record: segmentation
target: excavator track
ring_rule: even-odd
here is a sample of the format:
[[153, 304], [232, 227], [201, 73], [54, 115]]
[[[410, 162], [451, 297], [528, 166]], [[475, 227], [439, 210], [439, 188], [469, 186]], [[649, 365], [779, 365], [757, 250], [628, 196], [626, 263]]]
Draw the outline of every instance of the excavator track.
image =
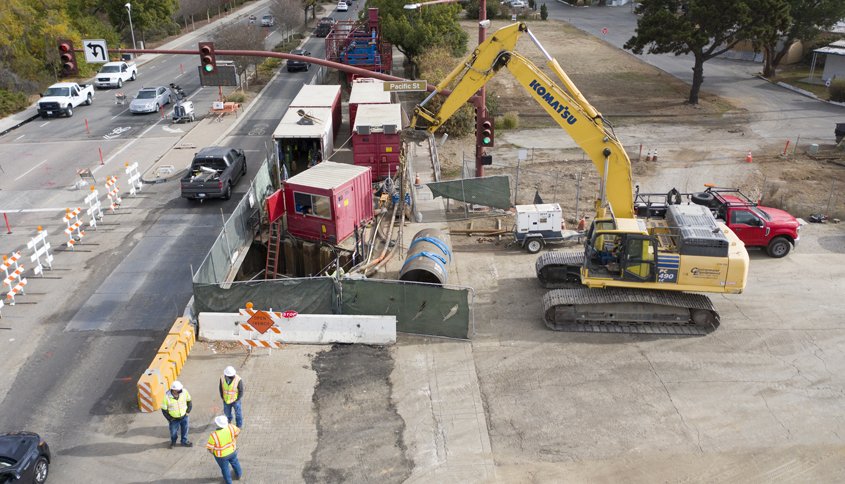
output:
[[720, 323], [719, 316], [708, 297], [698, 294], [664, 291], [616, 288], [593, 289], [582, 287], [552, 290], [546, 293], [543, 299], [545, 324], [551, 329], [558, 331], [604, 333], [620, 333], [701, 336], [715, 331]]
[[585, 255], [583, 250], [578, 251], [574, 250], [563, 250], [561, 251], [552, 251], [541, 254], [536, 261], [536, 273], [539, 280], [543, 287], [550, 289], [557, 288], [568, 288], [580, 284], [580, 269], [583, 264]]

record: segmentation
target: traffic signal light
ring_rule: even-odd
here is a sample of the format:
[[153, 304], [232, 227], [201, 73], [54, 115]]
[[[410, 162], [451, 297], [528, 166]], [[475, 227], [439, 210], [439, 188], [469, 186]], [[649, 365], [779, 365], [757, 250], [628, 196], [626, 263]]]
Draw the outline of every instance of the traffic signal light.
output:
[[76, 54], [74, 50], [73, 44], [70, 40], [60, 39], [58, 43], [59, 54], [61, 67], [61, 76], [64, 77], [76, 76], [78, 73], [78, 65], [76, 59]]
[[213, 42], [199, 42], [199, 49], [201, 60], [202, 71], [209, 74], [216, 73], [217, 69], [215, 51]]
[[479, 142], [482, 147], [493, 147], [494, 143], [494, 124], [492, 118], [483, 118], [480, 124]]

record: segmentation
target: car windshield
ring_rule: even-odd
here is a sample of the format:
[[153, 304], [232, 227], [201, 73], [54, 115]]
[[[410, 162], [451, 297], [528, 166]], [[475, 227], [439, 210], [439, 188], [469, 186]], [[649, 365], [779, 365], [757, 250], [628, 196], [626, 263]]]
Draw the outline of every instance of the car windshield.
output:
[[273, 17], [270, 15], [265, 15], [265, 16], [261, 18], [264, 20], [271, 20]]
[[292, 52], [291, 50], [291, 54], [296, 55], [305, 55], [304, 51], [300, 50], [293, 50]]
[[120, 72], [120, 67], [118, 66], [103, 66], [99, 72], [102, 73], [115, 73]]
[[156, 91], [154, 90], [143, 90], [138, 92], [137, 99], [154, 99], [156, 96]]
[[44, 96], [47, 97], [52, 96], [65, 97], [69, 96], [69, 88], [65, 87], [51, 87], [44, 92]]

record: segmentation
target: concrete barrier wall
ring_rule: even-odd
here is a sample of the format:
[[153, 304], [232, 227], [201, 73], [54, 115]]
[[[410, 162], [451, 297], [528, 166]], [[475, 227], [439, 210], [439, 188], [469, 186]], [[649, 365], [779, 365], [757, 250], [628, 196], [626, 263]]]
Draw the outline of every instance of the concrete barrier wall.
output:
[[222, 313], [200, 312], [199, 317], [199, 337], [204, 340], [219, 341], [260, 340], [283, 343], [318, 344], [343, 343], [392, 344], [396, 342], [396, 316], [335, 315], [300, 314], [276, 326], [281, 332], [277, 334], [270, 331], [263, 333], [245, 330], [240, 324], [247, 322], [247, 316], [235, 313]]

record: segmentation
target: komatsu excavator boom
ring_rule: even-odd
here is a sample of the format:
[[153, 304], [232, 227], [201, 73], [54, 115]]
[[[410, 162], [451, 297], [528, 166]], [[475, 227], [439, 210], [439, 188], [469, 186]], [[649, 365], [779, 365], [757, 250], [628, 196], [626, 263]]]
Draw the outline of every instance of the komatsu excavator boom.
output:
[[[523, 22], [501, 28], [478, 46], [470, 56], [453, 70], [415, 110], [411, 126], [434, 132], [499, 71], [505, 67], [538, 104], [562, 127], [590, 158], [602, 178], [595, 204], [596, 215], [587, 234], [584, 251], [547, 252], [538, 259], [536, 269], [539, 280], [546, 288], [555, 288], [544, 296], [544, 313], [547, 326], [555, 330], [699, 335], [711, 332], [719, 326], [719, 317], [707, 296], [688, 292], [741, 293], [746, 285], [749, 259], [745, 247], [732, 231], [717, 222], [705, 207], [673, 206], [663, 220], [635, 219], [631, 162], [611, 126], [584, 97], [555, 59], [551, 57]], [[528, 34], [546, 59], [546, 65], [561, 83], [562, 88], [528, 59], [513, 50], [522, 34]], [[449, 86], [454, 86], [437, 113], [432, 113], [425, 108], [432, 97]]]

